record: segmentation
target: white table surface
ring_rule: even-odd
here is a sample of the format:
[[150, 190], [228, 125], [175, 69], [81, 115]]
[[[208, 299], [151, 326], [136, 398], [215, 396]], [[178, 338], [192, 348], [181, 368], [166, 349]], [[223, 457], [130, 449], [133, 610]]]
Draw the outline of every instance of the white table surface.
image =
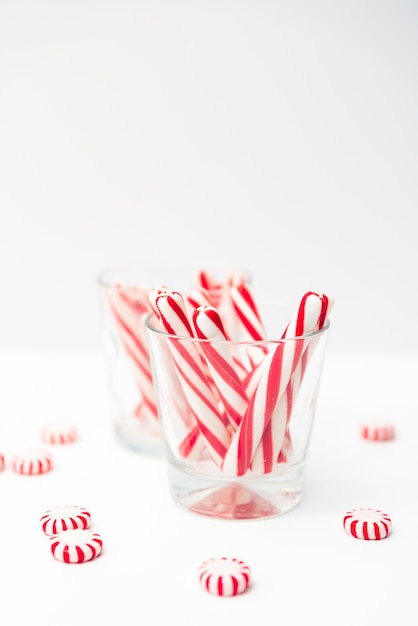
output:
[[[19, 476], [8, 467], [0, 474], [1, 511], [0, 522], [0, 562], [1, 582], [0, 623], [6, 625], [117, 624], [123, 626], [167, 623], [206, 626], [272, 624], [289, 626], [309, 624], [336, 625], [418, 625], [415, 570], [418, 551], [418, 431], [418, 354], [327, 354], [315, 424], [309, 455], [304, 499], [295, 511], [271, 520], [246, 522], [216, 521], [179, 510], [170, 499], [163, 459], [145, 458], [117, 443], [107, 411], [106, 380], [101, 354], [42, 354], [8, 353], [0, 356], [0, 450], [7, 459], [22, 449], [41, 446], [40, 428], [54, 422], [70, 421], [79, 429], [79, 442], [65, 446], [47, 446], [54, 455], [55, 469], [44, 476]], [[62, 504], [79, 504], [91, 510], [91, 528], [103, 535], [104, 547], [101, 557], [80, 565], [67, 565], [54, 560], [38, 520], [47, 509]], [[198, 585], [196, 570], [203, 560], [217, 556], [234, 556], [246, 561], [252, 571], [252, 586], [245, 594], [232, 598], [218, 598], [205, 593]], [[380, 508], [393, 519], [392, 535], [381, 541], [356, 540], [345, 533], [341, 521], [346, 510], [362, 507]], [[359, 424], [369, 420], [394, 423], [398, 437], [390, 443], [370, 443], [359, 438]]]

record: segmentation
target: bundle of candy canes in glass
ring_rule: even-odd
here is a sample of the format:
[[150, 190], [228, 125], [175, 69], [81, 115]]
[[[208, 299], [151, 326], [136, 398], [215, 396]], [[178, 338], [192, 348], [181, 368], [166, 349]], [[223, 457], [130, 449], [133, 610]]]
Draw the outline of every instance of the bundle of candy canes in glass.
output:
[[[159, 446], [161, 433], [145, 330], [145, 319], [152, 312], [150, 287], [146, 287], [130, 277], [130, 280], [115, 279], [112, 272], [102, 274], [99, 282], [102, 290], [105, 313], [104, 325], [107, 332], [107, 357], [110, 373], [111, 396], [115, 406], [117, 426], [116, 430], [126, 444], [143, 450]], [[191, 307], [210, 301], [224, 311], [227, 318], [233, 320], [230, 311], [231, 303], [228, 292], [233, 282], [244, 280], [243, 274], [231, 272], [221, 279], [206, 270], [200, 270], [190, 275], [191, 288], [187, 297]]]
[[[305, 293], [283, 328], [274, 336], [268, 335], [260, 310], [243, 276], [232, 276], [228, 288], [223, 293], [212, 290], [208, 281], [202, 280], [200, 286], [186, 295], [163, 286], [150, 290], [149, 301], [153, 314], [147, 318], [149, 344], [165, 342], [165, 350], [153, 349], [153, 375], [159, 386], [159, 404], [171, 453], [176, 440], [174, 457], [200, 467], [215, 465], [220, 474], [230, 477], [270, 474], [282, 465], [293, 461], [292, 418], [304, 380], [322, 333], [328, 327], [333, 301], [324, 294], [309, 292]], [[167, 376], [162, 370], [171, 372]]]

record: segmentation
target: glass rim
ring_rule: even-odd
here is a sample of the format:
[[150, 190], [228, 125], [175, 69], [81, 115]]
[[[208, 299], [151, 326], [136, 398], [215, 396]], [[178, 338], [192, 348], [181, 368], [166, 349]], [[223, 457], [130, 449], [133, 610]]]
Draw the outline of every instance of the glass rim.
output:
[[296, 342], [306, 340], [310, 340], [320, 336], [328, 331], [331, 325], [329, 318], [322, 328], [299, 336], [287, 337], [275, 339], [264, 339], [260, 340], [246, 339], [239, 340], [213, 339], [204, 339], [200, 338], [173, 334], [166, 331], [151, 324], [151, 318], [157, 318], [156, 313], [152, 312], [145, 317], [145, 325], [148, 331], [157, 336], [163, 337], [167, 339], [175, 339], [198, 344], [206, 344], [236, 346], [249, 346], [260, 347], [273, 344], [278, 345], [284, 343]]
[[[122, 274], [141, 269], [141, 264], [129, 264], [112, 265], [100, 270], [96, 275], [96, 279], [99, 285], [106, 288], [114, 288], [118, 286], [118, 282], [116, 278], [110, 279], [109, 276], [120, 274], [122, 279]], [[120, 286], [125, 287], [133, 287], [144, 286], [137, 281], [135, 281], [130, 279], [126, 280], [126, 276], [125, 279]]]
[[118, 283], [115, 277], [119, 274], [120, 282], [122, 287], [130, 288], [139, 287], [147, 289], [153, 289], [157, 284], [148, 285], [146, 280], [133, 280], [131, 273], [143, 273], [145, 277], [150, 270], [153, 274], [156, 270], [163, 273], [168, 269], [171, 271], [177, 269], [191, 273], [189, 278], [193, 278], [193, 272], [197, 273], [200, 269], [216, 275], [222, 272], [223, 274], [222, 278], [217, 277], [220, 281], [231, 274], [240, 273], [245, 277], [245, 281], [251, 284], [253, 280], [253, 276], [247, 269], [239, 267], [230, 267], [226, 265], [204, 264], [200, 268], [194, 265], [190, 262], [181, 262], [168, 265], [155, 263], [148, 265], [144, 264], [138, 263], [124, 263], [107, 266], [96, 273], [96, 279], [99, 286], [110, 289], [116, 287]]

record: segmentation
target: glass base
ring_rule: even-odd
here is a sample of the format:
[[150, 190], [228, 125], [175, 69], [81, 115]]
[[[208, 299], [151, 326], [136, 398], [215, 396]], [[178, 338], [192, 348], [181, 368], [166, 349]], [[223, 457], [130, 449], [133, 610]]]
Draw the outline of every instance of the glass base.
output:
[[197, 514], [213, 518], [229, 520], [251, 520], [274, 517], [285, 514], [295, 508], [301, 500], [302, 492], [303, 464], [282, 466], [278, 472], [270, 475], [234, 478], [206, 476], [192, 472], [176, 465], [169, 464], [169, 479], [172, 497], [175, 503], [184, 509]]
[[115, 433], [118, 440], [121, 444], [137, 452], [152, 456], [162, 456], [163, 452], [162, 440], [158, 431], [146, 428], [140, 423], [136, 417], [131, 416], [123, 419], [115, 423], [114, 428]]

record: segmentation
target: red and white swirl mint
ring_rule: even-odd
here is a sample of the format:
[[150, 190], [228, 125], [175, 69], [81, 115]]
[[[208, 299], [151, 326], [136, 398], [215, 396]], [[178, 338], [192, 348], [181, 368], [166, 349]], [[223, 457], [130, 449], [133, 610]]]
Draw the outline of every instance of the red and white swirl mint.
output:
[[365, 425], [361, 426], [361, 436], [365, 439], [371, 441], [389, 441], [394, 439], [395, 435], [395, 430], [394, 426], [390, 424], [385, 425]]
[[49, 540], [52, 554], [56, 560], [67, 563], [82, 563], [98, 557], [102, 551], [103, 541], [99, 534], [88, 529], [77, 529], [70, 530], [51, 536]]
[[12, 468], [14, 472], [24, 475], [37, 475], [49, 472], [53, 466], [53, 461], [52, 456], [48, 451], [40, 449], [30, 450], [24, 451], [15, 455], [12, 460]]
[[85, 529], [89, 527], [91, 518], [90, 513], [83, 507], [71, 505], [60, 506], [54, 507], [46, 511], [40, 520], [44, 533], [48, 535], [54, 535], [66, 531], [77, 529]]
[[204, 561], [200, 566], [198, 570], [199, 581], [202, 588], [206, 591], [214, 595], [229, 597], [237, 595], [246, 591], [250, 583], [250, 568], [242, 561], [234, 558], [224, 557]]
[[392, 524], [390, 517], [381, 511], [369, 508], [361, 508], [351, 510], [345, 514], [343, 522], [344, 528], [347, 533], [358, 539], [371, 540], [379, 540], [388, 536], [391, 530]]
[[69, 424], [59, 424], [47, 426], [42, 430], [41, 435], [42, 441], [45, 443], [55, 445], [72, 443], [76, 441], [78, 434], [76, 429], [73, 425]]

